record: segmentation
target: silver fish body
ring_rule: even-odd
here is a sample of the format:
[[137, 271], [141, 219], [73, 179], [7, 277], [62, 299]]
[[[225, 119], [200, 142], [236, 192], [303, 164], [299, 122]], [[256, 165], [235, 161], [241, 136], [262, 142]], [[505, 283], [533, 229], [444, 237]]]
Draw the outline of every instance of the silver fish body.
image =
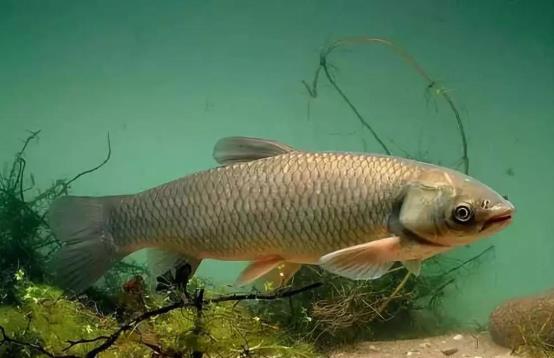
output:
[[[51, 226], [58, 237], [70, 244], [62, 249], [57, 258], [61, 286], [81, 290], [93, 283], [116, 261], [139, 249], [155, 248], [192, 262], [195, 269], [202, 259], [245, 260], [254, 262], [243, 274], [241, 281], [248, 282], [268, 274], [282, 263], [291, 265], [287, 276], [292, 276], [302, 264], [319, 264], [333, 272], [354, 278], [376, 278], [383, 274], [393, 262], [423, 259], [452, 247], [472, 241], [482, 235], [473, 224], [471, 229], [454, 227], [460, 223], [449, 223], [442, 213], [462, 192], [491, 216], [483, 204], [501, 206], [500, 224], [511, 220], [512, 205], [489, 188], [469, 177], [449, 169], [393, 156], [346, 153], [297, 151], [279, 143], [248, 138], [231, 138], [224, 141], [215, 156], [223, 166], [192, 174], [138, 194], [96, 198], [78, 197], [62, 197], [50, 209]], [[491, 219], [484, 216], [479, 225], [483, 228]], [[365, 262], [360, 260], [360, 253], [370, 253]], [[89, 255], [84, 254], [83, 247], [89, 248]], [[350, 248], [361, 252], [343, 251]]]
[[221, 167], [191, 175], [139, 194], [121, 198], [110, 217], [110, 229], [118, 246], [160, 246], [181, 248], [197, 258], [249, 260], [273, 254], [286, 258], [297, 255], [312, 256], [383, 237], [388, 234], [388, 220], [395, 202], [399, 199], [407, 182], [423, 169], [420, 165], [398, 158], [355, 154], [315, 153], [299, 152]]

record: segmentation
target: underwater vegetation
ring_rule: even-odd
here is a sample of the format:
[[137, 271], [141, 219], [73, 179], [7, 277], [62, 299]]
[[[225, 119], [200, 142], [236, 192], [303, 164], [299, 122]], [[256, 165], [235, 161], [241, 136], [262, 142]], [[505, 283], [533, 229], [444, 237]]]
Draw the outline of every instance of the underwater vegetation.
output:
[[79, 301], [64, 298], [61, 291], [53, 287], [28, 283], [21, 286], [21, 306], [0, 306], [0, 356], [30, 356], [38, 352], [51, 357], [93, 357], [101, 353], [106, 357], [160, 356], [165, 357], [202, 357], [202, 355], [224, 357], [274, 356], [283, 357], [316, 357], [316, 352], [308, 343], [294, 342], [278, 327], [267, 324], [236, 303], [244, 299], [272, 299], [294, 295], [297, 291], [289, 291], [268, 295], [209, 295], [197, 280], [192, 281], [194, 295], [172, 303], [167, 295], [142, 295], [145, 302], [142, 312], [133, 311], [134, 318], [123, 324], [113, 315], [104, 315]]
[[48, 232], [44, 230], [45, 224], [42, 212], [52, 197], [56, 196], [57, 190], [62, 188], [62, 185], [55, 184], [50, 190], [46, 190], [27, 202], [24, 195], [34, 187], [34, 178], [31, 174], [28, 179], [30, 183], [26, 187], [25, 180], [25, 173], [26, 163], [24, 156], [26, 150], [30, 143], [38, 137], [39, 132], [33, 132], [25, 141], [22, 148], [16, 153], [14, 161], [10, 167], [6, 167], [0, 175], [0, 253], [0, 268], [0, 303], [17, 303], [17, 278], [24, 273], [33, 281], [42, 282], [45, 278], [45, 264], [49, 253], [58, 247], [56, 239]]
[[[33, 174], [27, 174], [25, 155], [31, 144], [39, 138], [40, 131], [34, 131], [26, 138], [22, 147], [15, 155], [13, 162], [0, 173], [0, 253], [0, 265], [2, 269], [0, 273], [0, 304], [17, 304], [19, 299], [18, 293], [21, 279], [24, 278], [29, 281], [39, 283], [47, 281], [49, 277], [48, 261], [51, 256], [61, 245], [49, 229], [45, 219], [46, 211], [53, 200], [68, 193], [72, 184], [81, 177], [99, 169], [108, 162], [111, 156], [111, 148], [108, 137], [108, 153], [104, 161], [97, 166], [79, 173], [70, 179], [59, 179], [43, 191], [35, 187], [35, 178]], [[122, 262], [117, 264], [105, 277], [108, 288], [120, 285], [118, 278], [120, 274], [130, 274], [145, 273], [144, 268], [131, 264]]]
[[[292, 287], [302, 287], [310, 282], [324, 282], [321, 288], [305, 292], [287, 301], [271, 302], [257, 302], [248, 305], [251, 311], [271, 322], [286, 328], [291, 335], [312, 343], [319, 349], [326, 350], [358, 341], [379, 338], [412, 338], [419, 333], [432, 334], [451, 327], [453, 323], [442, 317], [440, 306], [445, 289], [455, 284], [456, 278], [463, 273], [477, 268], [481, 260], [486, 259], [493, 249], [492, 245], [476, 256], [464, 261], [446, 260], [439, 258], [431, 258], [423, 271], [418, 277], [407, 272], [399, 265], [386, 275], [375, 281], [355, 281], [336, 276], [324, 270], [314, 267], [303, 268], [293, 279]], [[442, 321], [440, 325], [427, 328], [425, 332], [418, 327], [414, 330], [419, 318], [415, 313], [425, 311], [434, 317], [433, 322]]]
[[[89, 289], [77, 297], [68, 297], [50, 284], [47, 266], [51, 253], [60, 246], [44, 220], [46, 210], [54, 199], [67, 194], [75, 180], [100, 168], [110, 160], [111, 149], [101, 164], [68, 180], [58, 180], [49, 188], [30, 197], [35, 185], [32, 176], [26, 179], [24, 154], [29, 144], [37, 138], [37, 132], [31, 135], [17, 154], [13, 164], [1, 177], [0, 228], [0, 251], [10, 253], [0, 257], [2, 270], [0, 285], [0, 356], [32, 356], [38, 354], [53, 357], [133, 356], [192, 357], [212, 356], [221, 357], [315, 357], [334, 346], [362, 339], [370, 339], [399, 327], [395, 323], [402, 319], [404, 327], [414, 312], [423, 310], [438, 311], [445, 289], [455, 283], [458, 274], [479, 261], [491, 248], [463, 262], [449, 262], [439, 257], [428, 260], [421, 275], [415, 276], [399, 266], [377, 281], [352, 281], [313, 267], [302, 267], [288, 287], [278, 288], [262, 283], [245, 294], [229, 293], [197, 278], [189, 279], [188, 274], [158, 277], [158, 283], [165, 282], [169, 285], [152, 292], [146, 285], [149, 273], [146, 267], [128, 262], [120, 262], [103, 277], [102, 284]], [[451, 97], [402, 49], [388, 40], [366, 37], [355, 37], [336, 41], [323, 49], [312, 83], [303, 82], [311, 97], [316, 98], [322, 73], [372, 137], [390, 154], [389, 148], [340, 87], [327, 58], [338, 47], [361, 44], [379, 44], [391, 49], [424, 79], [427, 92], [445, 99], [457, 122], [462, 145], [461, 161], [464, 172], [469, 173], [468, 144], [461, 117]]]

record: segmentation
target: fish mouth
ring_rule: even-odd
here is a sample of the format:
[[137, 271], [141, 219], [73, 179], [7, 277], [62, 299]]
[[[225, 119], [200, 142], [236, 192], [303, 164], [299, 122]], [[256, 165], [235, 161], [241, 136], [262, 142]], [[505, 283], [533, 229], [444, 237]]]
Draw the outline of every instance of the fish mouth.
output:
[[510, 212], [501, 214], [494, 217], [486, 221], [481, 230], [482, 231], [483, 231], [495, 225], [499, 225], [500, 224], [505, 225], [509, 224], [512, 220], [512, 216], [511, 210]]

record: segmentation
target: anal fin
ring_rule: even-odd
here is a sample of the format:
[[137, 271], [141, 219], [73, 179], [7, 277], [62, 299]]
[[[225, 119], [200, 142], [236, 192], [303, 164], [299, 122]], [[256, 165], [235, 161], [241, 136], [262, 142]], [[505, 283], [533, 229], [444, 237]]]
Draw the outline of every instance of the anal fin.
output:
[[255, 283], [255, 287], [259, 288], [265, 288], [270, 290], [279, 288], [283, 287], [288, 283], [295, 273], [299, 271], [302, 265], [300, 264], [289, 262], [283, 262], [273, 269], [264, 275], [258, 278]]
[[235, 284], [240, 287], [251, 283], [255, 281], [275, 269], [285, 261], [280, 256], [273, 256], [259, 260], [257, 260], [252, 262], [242, 271], [237, 280]]

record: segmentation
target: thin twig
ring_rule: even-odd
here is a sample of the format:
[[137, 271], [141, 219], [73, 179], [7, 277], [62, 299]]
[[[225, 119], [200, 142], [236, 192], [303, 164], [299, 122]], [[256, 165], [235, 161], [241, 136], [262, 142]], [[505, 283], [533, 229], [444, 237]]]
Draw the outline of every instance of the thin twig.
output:
[[494, 249], [494, 246], [490, 246], [477, 255], [468, 259], [464, 261], [458, 265], [450, 269], [445, 272], [440, 274], [440, 276], [445, 276], [451, 273], [456, 271], [470, 263], [477, 260], [486, 254], [490, 251]]
[[52, 186], [33, 199], [29, 204], [32, 205], [52, 195], [57, 196], [66, 192], [70, 185], [71, 184], [83, 176], [91, 173], [98, 170], [106, 164], [111, 158], [112, 151], [110, 138], [108, 132], [107, 137], [108, 151], [106, 157], [101, 163], [94, 167], [81, 172], [76, 175], [71, 179], [67, 181], [63, 180], [59, 180]]
[[368, 129], [374, 138], [381, 146], [385, 152], [389, 155], [391, 154], [390, 150], [371, 125], [366, 121], [358, 110], [349, 99], [330, 74], [327, 65], [325, 58], [323, 56], [321, 65], [328, 80], [343, 99], [355, 114], [358, 119], [363, 126]]
[[27, 148], [29, 144], [33, 139], [37, 138], [40, 132], [40, 130], [36, 131], [30, 131], [31, 135], [27, 137], [21, 149], [17, 154], [16, 152], [16, 159], [13, 164], [9, 175], [10, 178], [14, 176], [15, 174], [16, 166], [18, 163], [18, 159], [22, 157]]
[[208, 299], [204, 301], [204, 304], [218, 303], [223, 302], [229, 301], [252, 300], [271, 300], [291, 297], [300, 293], [318, 288], [324, 285], [320, 282], [317, 282], [300, 288], [294, 289], [281, 289], [269, 294], [251, 293], [253, 294], [234, 294], [226, 296], [217, 297], [213, 299]]
[[64, 347], [63, 351], [66, 351], [70, 349], [76, 345], [87, 343], [95, 342], [101, 340], [105, 340], [111, 338], [108, 336], [100, 336], [90, 339], [70, 340], [66, 341], [70, 344], [65, 348]]
[[111, 143], [109, 133], [107, 135], [108, 152], [106, 157], [100, 164], [93, 168], [84, 171], [78, 174], [71, 179], [65, 183], [64, 187], [67, 188], [70, 184], [74, 182], [81, 177], [88, 174], [93, 172], [101, 168], [102, 167], [110, 160], [112, 152], [111, 147]]
[[49, 357], [54, 358], [78, 358], [74, 355], [56, 355], [49, 351], [39, 344], [30, 343], [17, 340], [18, 339], [11, 338], [7, 335], [3, 326], [0, 326], [0, 332], [2, 336], [0, 342], [0, 346], [7, 344], [12, 344], [17, 345], [22, 347], [26, 347], [39, 352]]
[[[348, 37], [340, 39], [332, 43], [320, 52], [320, 63], [315, 73], [311, 86], [306, 81], [302, 81], [311, 97], [316, 97], [320, 70], [323, 68], [327, 78], [334, 88], [353, 111], [363, 126], [370, 131], [373, 136], [383, 148], [388, 155], [390, 151], [372, 127], [361, 115], [357, 109], [340, 88], [329, 72], [327, 58], [332, 52], [338, 48], [354, 44], [381, 44], [391, 49], [405, 61], [409, 66], [413, 68], [426, 83], [427, 90], [430, 90], [438, 86], [437, 81], [433, 80], [428, 74], [407, 51], [394, 43], [385, 39], [366, 36], [359, 36], [355, 37]], [[464, 173], [469, 174], [469, 161], [467, 137], [461, 116], [453, 100], [444, 89], [439, 88], [434, 91], [445, 100], [453, 113], [456, 119], [460, 136], [462, 143], [462, 160], [464, 167]]]
[[390, 302], [404, 286], [408, 280], [411, 274], [410, 272], [407, 272], [405, 276], [388, 298], [383, 302], [377, 310], [380, 316], [382, 314]]

